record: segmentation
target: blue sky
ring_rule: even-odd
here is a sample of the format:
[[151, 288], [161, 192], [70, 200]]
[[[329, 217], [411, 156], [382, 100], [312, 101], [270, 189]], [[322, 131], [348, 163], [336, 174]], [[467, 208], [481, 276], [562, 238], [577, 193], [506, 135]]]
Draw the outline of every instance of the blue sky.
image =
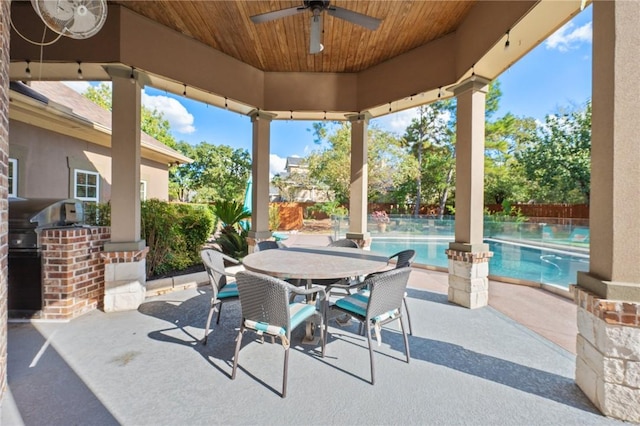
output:
[[[584, 105], [591, 96], [591, 43], [592, 13], [590, 6], [498, 77], [503, 94], [500, 103], [500, 108], [495, 117], [499, 117], [509, 112], [517, 116], [527, 116], [543, 121], [546, 115], [558, 112], [563, 108]], [[223, 144], [251, 151], [252, 137], [252, 126], [248, 117], [148, 87], [143, 96], [143, 103], [162, 112], [169, 121], [175, 138], [194, 144], [204, 141], [214, 144]], [[320, 147], [313, 143], [313, 135], [310, 131], [312, 121], [272, 121], [271, 132], [271, 173], [282, 172], [287, 156], [303, 156]], [[379, 127], [401, 135], [415, 114], [414, 110], [407, 110], [372, 120]], [[81, 92], [88, 82], [76, 82], [69, 84]]]

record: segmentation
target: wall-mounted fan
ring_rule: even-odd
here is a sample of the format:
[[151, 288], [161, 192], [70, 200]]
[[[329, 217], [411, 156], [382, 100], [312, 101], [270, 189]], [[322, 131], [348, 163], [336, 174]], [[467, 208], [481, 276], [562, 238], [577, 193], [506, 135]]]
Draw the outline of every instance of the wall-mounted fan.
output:
[[107, 14], [107, 5], [106, 0], [31, 0], [32, 5], [35, 10], [47, 27], [61, 35], [76, 39], [83, 39], [88, 38], [94, 35], [101, 29], [105, 22]]
[[324, 47], [321, 43], [322, 23], [322, 12], [326, 11], [330, 15], [364, 27], [371, 30], [376, 30], [380, 24], [382, 20], [353, 11], [333, 6], [331, 6], [329, 0], [304, 0], [303, 5], [298, 7], [289, 8], [253, 16], [250, 19], [256, 24], [270, 21], [304, 12], [308, 10], [312, 11], [310, 34], [310, 54], [320, 53]]

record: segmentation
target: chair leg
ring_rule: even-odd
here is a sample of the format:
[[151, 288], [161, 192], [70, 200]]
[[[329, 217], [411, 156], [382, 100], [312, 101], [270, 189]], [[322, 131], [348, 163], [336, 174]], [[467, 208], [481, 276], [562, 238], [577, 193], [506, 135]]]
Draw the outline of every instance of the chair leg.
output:
[[219, 324], [220, 318], [222, 307], [223, 306], [222, 302], [219, 302], [218, 313], [217, 317], [216, 324]]
[[287, 386], [288, 370], [289, 346], [285, 349], [284, 360], [283, 381], [282, 399], [286, 397]]
[[406, 358], [406, 362], [409, 363], [410, 361], [410, 351], [409, 346], [407, 333], [405, 331], [404, 325], [401, 317], [397, 319], [400, 321], [401, 330], [403, 335], [405, 347]]
[[403, 299], [403, 302], [406, 313], [408, 324], [409, 334], [412, 335], [413, 335], [412, 330], [411, 320], [407, 302], [407, 297], [405, 292], [405, 295]]
[[205, 326], [205, 331], [203, 340], [203, 344], [206, 345], [208, 340], [209, 329], [215, 306], [216, 305], [212, 304], [209, 312], [207, 320]]
[[237, 341], [235, 351], [234, 357], [234, 361], [231, 378], [232, 380], [235, 379], [235, 378], [238, 362], [240, 346], [241, 346], [242, 338], [244, 330], [244, 326], [241, 326], [239, 333], [237, 337]]
[[370, 357], [370, 361], [371, 379], [370, 383], [373, 385], [374, 383], [374, 362], [373, 349], [371, 339], [371, 327], [367, 324], [366, 328], [368, 345]]
[[325, 301], [321, 301], [322, 307], [322, 311], [320, 323], [321, 327], [320, 330], [323, 335], [321, 336], [322, 340], [322, 350], [321, 355], [324, 359], [327, 336], [328, 323], [327, 318], [327, 308], [328, 300], [323, 300]]

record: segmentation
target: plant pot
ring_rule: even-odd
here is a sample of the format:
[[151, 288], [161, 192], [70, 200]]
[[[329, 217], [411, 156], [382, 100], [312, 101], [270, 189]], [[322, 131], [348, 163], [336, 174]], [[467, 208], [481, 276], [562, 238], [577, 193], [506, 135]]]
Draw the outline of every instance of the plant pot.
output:
[[377, 226], [378, 232], [382, 233], [386, 232], [387, 223], [378, 223]]

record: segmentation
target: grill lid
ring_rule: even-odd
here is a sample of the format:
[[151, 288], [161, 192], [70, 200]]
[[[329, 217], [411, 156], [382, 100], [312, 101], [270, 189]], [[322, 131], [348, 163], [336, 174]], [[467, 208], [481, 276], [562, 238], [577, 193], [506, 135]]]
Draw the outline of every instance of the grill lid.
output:
[[82, 223], [83, 219], [82, 201], [77, 199], [35, 199], [9, 198], [9, 228], [20, 228], [24, 229], [29, 228], [55, 227]]

